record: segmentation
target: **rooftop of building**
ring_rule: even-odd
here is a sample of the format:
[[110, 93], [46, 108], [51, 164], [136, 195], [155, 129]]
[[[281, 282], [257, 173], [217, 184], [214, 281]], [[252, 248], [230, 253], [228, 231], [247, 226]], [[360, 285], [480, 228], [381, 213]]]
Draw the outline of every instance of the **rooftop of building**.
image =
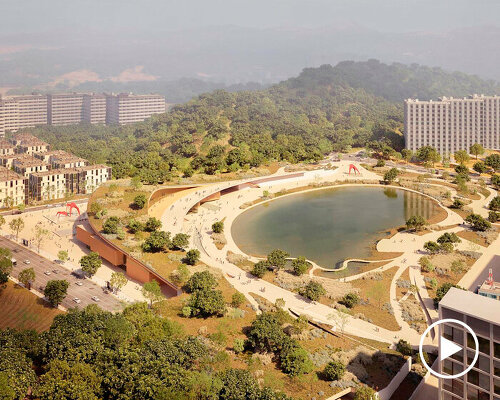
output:
[[66, 163], [69, 162], [79, 162], [84, 161], [82, 162], [87, 162], [87, 160], [72, 154], [64, 151], [59, 151], [58, 153], [52, 154], [50, 155], [52, 162]]
[[41, 160], [37, 158], [28, 155], [24, 155], [24, 156], [16, 158], [13, 162], [15, 166], [21, 168], [25, 168], [35, 166], [47, 166], [48, 168], [48, 164]]
[[473, 94], [468, 96], [459, 98], [443, 96], [438, 98], [437, 100], [429, 99], [431, 100], [422, 100], [409, 98], [405, 100], [405, 102], [412, 103], [438, 103], [454, 101], [471, 101], [489, 99], [499, 99], [500, 96], [496, 95]]
[[22, 180], [25, 178], [24, 177], [9, 169], [2, 166], [0, 166], [0, 182], [3, 182], [15, 180]]
[[470, 292], [455, 288], [452, 287], [439, 303], [439, 306], [465, 314], [473, 316], [479, 319], [497, 324], [500, 324], [500, 308], [498, 300], [493, 299]]
[[92, 170], [107, 169], [111, 167], [101, 164], [96, 165], [91, 165], [73, 168], [62, 168], [54, 169], [46, 171], [39, 172], [35, 172], [30, 175], [38, 177], [57, 175], [75, 173]]
[[20, 133], [13, 136], [12, 140], [20, 146], [48, 146], [48, 143], [47, 143], [36, 137], [28, 133]]
[[500, 295], [500, 282], [491, 282], [487, 280], [479, 287], [479, 290], [488, 293], [496, 294]]
[[11, 143], [8, 141], [4, 139], [0, 139], [0, 148], [2, 149], [15, 148], [15, 146]]

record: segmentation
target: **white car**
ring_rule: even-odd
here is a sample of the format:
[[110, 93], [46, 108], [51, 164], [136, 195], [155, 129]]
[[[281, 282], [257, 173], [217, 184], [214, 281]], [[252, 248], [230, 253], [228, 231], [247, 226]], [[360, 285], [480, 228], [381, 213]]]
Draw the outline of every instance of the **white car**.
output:
[[81, 300], [79, 298], [75, 297], [74, 299], [73, 297], [73, 301], [78, 304], [82, 303], [81, 302]]
[[83, 285], [83, 283], [78, 281], [78, 282], [75, 283], [76, 285], [81, 286]]
[[24, 259], [24, 264], [29, 265], [30, 264], [30, 260], [26, 259], [25, 261]]
[[100, 300], [100, 298], [96, 296], [92, 296], [91, 299], [96, 302], [99, 302]]
[[44, 274], [48, 276], [52, 275], [51, 274], [51, 272], [49, 271], [45, 271]]

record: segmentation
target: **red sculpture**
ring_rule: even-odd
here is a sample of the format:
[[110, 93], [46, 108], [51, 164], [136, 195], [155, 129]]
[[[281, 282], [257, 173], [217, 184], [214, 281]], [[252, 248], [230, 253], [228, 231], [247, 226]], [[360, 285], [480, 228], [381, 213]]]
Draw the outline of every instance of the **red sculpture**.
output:
[[69, 206], [69, 214], [71, 217], [73, 209], [77, 209], [75, 210], [79, 213], [77, 214], [80, 215], [80, 211], [76, 203], [72, 202], [66, 204], [66, 208], [67, 210]]
[[56, 214], [57, 217], [62, 216], [68, 216], [68, 213], [65, 211], [58, 211]]
[[360, 174], [361, 176], [360, 172], [354, 164], [350, 164], [349, 167], [349, 175], [350, 175], [352, 170], [354, 170], [354, 174], [357, 175], [355, 174]]

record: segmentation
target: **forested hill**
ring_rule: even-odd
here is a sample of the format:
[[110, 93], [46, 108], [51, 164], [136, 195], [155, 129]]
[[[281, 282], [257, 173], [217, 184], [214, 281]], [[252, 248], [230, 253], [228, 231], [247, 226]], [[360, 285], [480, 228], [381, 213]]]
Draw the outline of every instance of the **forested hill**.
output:
[[383, 139], [398, 150], [402, 147], [402, 98], [415, 95], [421, 98], [438, 97], [424, 94], [437, 92], [457, 96], [477, 92], [489, 93], [497, 88], [474, 77], [423, 67], [383, 64], [373, 60], [366, 62], [344, 62], [335, 67], [327, 66], [306, 69], [297, 77], [259, 91], [244, 91], [232, 93], [220, 90], [202, 95], [184, 104], [176, 106], [167, 113], [156, 116], [143, 123], [122, 127], [108, 127], [83, 125], [60, 127], [43, 127], [30, 130], [36, 135], [48, 141], [53, 147], [71, 151], [94, 162], [106, 163], [112, 166], [116, 178], [139, 175], [144, 181], [153, 182], [168, 180], [177, 175], [189, 175], [196, 171], [211, 174], [256, 166], [271, 160], [284, 160], [294, 162], [317, 160], [330, 151], [345, 151], [351, 146], [364, 146], [370, 141]]
[[390, 101], [400, 102], [408, 98], [417, 98], [423, 100], [436, 99], [442, 96], [464, 97], [475, 93], [482, 94], [500, 94], [500, 83], [493, 81], [487, 81], [475, 76], [459, 72], [447, 72], [437, 67], [429, 67], [416, 64], [408, 65], [397, 63], [388, 65], [372, 59], [366, 62], [342, 61], [334, 67], [327, 64], [317, 68], [305, 68], [297, 78], [292, 78], [282, 83], [286, 86], [305, 89], [319, 86], [344, 83], [354, 88], [361, 88], [373, 94], [384, 98]]

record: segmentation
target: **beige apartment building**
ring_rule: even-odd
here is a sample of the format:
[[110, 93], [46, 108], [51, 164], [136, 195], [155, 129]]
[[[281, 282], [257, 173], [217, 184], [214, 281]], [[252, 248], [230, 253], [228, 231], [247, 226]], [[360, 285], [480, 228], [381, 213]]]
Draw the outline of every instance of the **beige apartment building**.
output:
[[415, 151], [424, 146], [434, 146], [442, 155], [449, 155], [458, 150], [468, 150], [472, 144], [479, 143], [489, 149], [500, 149], [500, 96], [473, 95], [467, 98], [442, 97], [437, 101], [421, 101], [417, 99], [409, 99], [404, 102], [404, 127], [405, 148]]
[[26, 204], [28, 198], [27, 193], [27, 180], [22, 176], [4, 167], [0, 167], [0, 208], [4, 208], [11, 207], [22, 204]]
[[14, 135], [11, 139], [12, 144], [16, 147], [16, 153], [22, 153], [32, 155], [36, 153], [44, 152], [48, 151], [50, 147], [49, 144], [28, 133], [21, 133]]
[[47, 109], [48, 123], [51, 125], [68, 125], [82, 123], [83, 105], [83, 94], [75, 93], [65, 93], [63, 94], [49, 94], [47, 97]]
[[69, 194], [83, 194], [92, 193], [100, 185], [111, 179], [111, 168], [104, 165], [95, 165], [91, 166], [85, 166], [77, 168], [61, 169], [55, 169], [47, 171], [33, 173], [29, 175], [29, 188], [30, 198], [36, 201], [48, 200], [62, 198]]
[[82, 121], [86, 123], [95, 124], [106, 124], [106, 94], [83, 94], [83, 100]]
[[8, 141], [4, 139], [0, 139], [0, 156], [5, 156], [14, 155], [16, 147], [11, 143]]
[[30, 174], [37, 172], [43, 172], [49, 170], [49, 165], [45, 163], [41, 160], [33, 156], [26, 155], [19, 157], [12, 160], [12, 167], [16, 173], [28, 178]]
[[124, 93], [116, 95], [107, 95], [107, 117], [106, 122], [109, 124], [118, 124], [122, 125], [137, 122], [143, 121], [155, 114], [164, 113], [166, 109], [164, 96], [152, 94], [148, 95], [139, 95]]
[[47, 125], [47, 97], [43, 95], [25, 95], [21, 96], [10, 96], [4, 98], [0, 97], [0, 135], [3, 135], [7, 132], [15, 132], [22, 128], [39, 126], [40, 125]]
[[[447, 318], [461, 321], [467, 324], [477, 336], [479, 345], [479, 356], [477, 361], [469, 372], [461, 377], [453, 379], [439, 379], [439, 400], [500, 400], [500, 307], [497, 300], [452, 287], [439, 304], [439, 320]], [[460, 325], [451, 323], [444, 323], [439, 325], [439, 335], [459, 345], [462, 350], [439, 362], [439, 372], [446, 375], [454, 375], [463, 371], [472, 363], [475, 353], [475, 343], [471, 334]]]
[[50, 165], [50, 167], [55, 169], [68, 168], [73, 168], [82, 167], [88, 165], [88, 161], [84, 159], [62, 150], [53, 150], [55, 151], [50, 151], [38, 153], [34, 154], [35, 157]]

